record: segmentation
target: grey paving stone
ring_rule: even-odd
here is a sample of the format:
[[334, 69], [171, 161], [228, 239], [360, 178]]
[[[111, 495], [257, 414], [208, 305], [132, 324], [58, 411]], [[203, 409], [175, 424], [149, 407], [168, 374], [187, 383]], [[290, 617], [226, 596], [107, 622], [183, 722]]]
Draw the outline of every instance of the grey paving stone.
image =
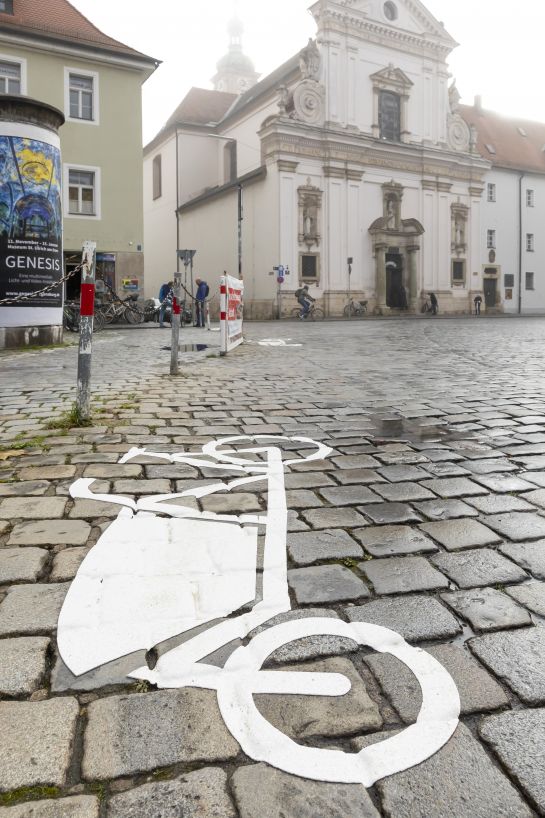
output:
[[236, 757], [239, 751], [238, 745], [230, 735], [221, 718], [214, 691], [186, 689], [111, 697], [91, 703], [88, 710], [88, 722], [84, 738], [83, 775], [86, 780], [103, 780], [130, 775], [180, 763], [224, 761]]
[[347, 785], [313, 781], [292, 776], [263, 764], [240, 767], [235, 771], [231, 783], [240, 818], [379, 818], [379, 814], [365, 789], [360, 785]]
[[440, 596], [450, 607], [467, 620], [475, 631], [490, 631], [532, 625], [532, 621], [527, 611], [514, 603], [510, 597], [498, 590], [490, 588], [481, 588], [468, 591], [443, 594]]
[[18, 634], [37, 634], [44, 633], [54, 630], [57, 626], [58, 618], [69, 584], [44, 584], [12, 586], [0, 606], [0, 636], [8, 636]]
[[320, 560], [352, 558], [361, 558], [363, 554], [362, 548], [342, 529], [332, 529], [301, 533], [293, 533], [288, 536], [288, 552], [293, 562], [302, 566], [309, 565]]
[[90, 549], [86, 548], [67, 548], [60, 552], [54, 557], [53, 564], [50, 576], [50, 581], [55, 582], [63, 582], [74, 578], [83, 560], [88, 553]]
[[540, 616], [545, 617], [545, 582], [540, 582], [536, 580], [532, 580], [517, 586], [513, 586], [506, 588], [506, 593], [522, 605]]
[[0, 808], [0, 817], [5, 818], [99, 818], [99, 800], [95, 796], [87, 795], [80, 795], [71, 797], [44, 801], [32, 801], [7, 808]]
[[198, 475], [198, 470], [190, 466], [182, 464], [172, 464], [170, 465], [145, 465], [145, 474], [148, 479], [168, 479], [166, 480], [196, 478]]
[[308, 531], [309, 527], [304, 521], [299, 518], [297, 512], [293, 510], [288, 510], [287, 530], [289, 533], [294, 532]]
[[[171, 484], [169, 480], [163, 479], [122, 479], [114, 481], [113, 489], [115, 494], [126, 495], [140, 495], [167, 494], [171, 493]], [[96, 484], [92, 490], [96, 492]]]
[[505, 544], [500, 547], [500, 551], [519, 565], [531, 573], [534, 577], [545, 580], [545, 540], [539, 540], [535, 542], [511, 544]]
[[18, 477], [22, 480], [55, 480], [68, 479], [74, 477], [76, 473], [76, 467], [73, 465], [56, 465], [52, 466], [35, 466], [21, 469]]
[[438, 463], [445, 462], [452, 463], [450, 462], [462, 461], [464, 459], [460, 453], [456, 453], [452, 451], [437, 448], [435, 449], [427, 449], [425, 452], [430, 461]]
[[378, 782], [377, 786], [385, 814], [397, 818], [490, 818], [530, 818], [533, 814], [509, 780], [493, 763], [479, 743], [464, 725], [460, 723], [455, 734], [441, 750], [422, 764]]
[[450, 612], [438, 601], [431, 597], [419, 595], [396, 598], [385, 598], [373, 601], [363, 605], [345, 608], [345, 613], [349, 621], [368, 622], [389, 628], [399, 633], [409, 642], [417, 642], [426, 640], [448, 638], [461, 632], [461, 626]]
[[488, 526], [503, 536], [509, 539], [517, 542], [529, 539], [536, 539], [545, 536], [545, 518], [533, 513], [515, 512], [488, 516], [482, 520]]
[[17, 498], [8, 498], [0, 501], [0, 518], [9, 520], [20, 519], [34, 520], [57, 519], [62, 518], [64, 513], [67, 502], [66, 498], [58, 497], [35, 497], [29, 498], [19, 497]]
[[336, 485], [331, 477], [325, 473], [285, 473], [285, 485], [287, 490], [312, 489], [328, 486]]
[[379, 557], [418, 553], [433, 553], [440, 549], [423, 533], [408, 526], [374, 526], [352, 532], [354, 536], [358, 539], [369, 554]]
[[534, 627], [529, 629], [495, 633], [478, 637], [469, 641], [470, 648], [477, 656], [498, 678], [506, 683], [524, 702], [533, 706], [545, 704], [545, 665], [542, 658], [545, 653], [545, 628]]
[[497, 552], [487, 548], [483, 548], [456, 553], [439, 554], [431, 558], [433, 563], [462, 589], [473, 588], [498, 584], [520, 582], [527, 578], [527, 574], [518, 566]]
[[421, 464], [429, 462], [428, 451], [425, 455], [412, 451], [393, 451], [391, 452], [382, 452], [376, 456], [385, 466], [390, 465], [410, 465]]
[[479, 475], [488, 474], [503, 473], [517, 471], [518, 467], [516, 465], [506, 458], [497, 458], [495, 459], [490, 459], [470, 461], [464, 463], [464, 467], [474, 473]]
[[403, 502], [415, 500], [435, 499], [433, 493], [418, 483], [408, 481], [406, 482], [377, 484], [372, 486], [373, 490], [386, 500], [394, 502]]
[[541, 814], [545, 814], [545, 754], [543, 750], [545, 743], [545, 709], [538, 709], [499, 714], [486, 718], [479, 727], [479, 734], [487, 742], [509, 773], [517, 782], [525, 794], [533, 803]]
[[0, 535], [4, 534], [7, 531], [9, 527], [9, 522], [7, 521], [0, 520]]
[[26, 497], [35, 496], [41, 496], [45, 495], [51, 484], [43, 480], [41, 481], [25, 481], [0, 483], [0, 497], [13, 497], [22, 496]]
[[324, 565], [288, 570], [288, 582], [299, 604], [313, 604], [337, 602], [370, 597], [370, 591], [363, 581], [347, 568], [339, 565]]
[[41, 520], [37, 521], [20, 523], [13, 528], [8, 541], [8, 545], [85, 545], [92, 529], [89, 524], [79, 520], [61, 520], [57, 521]]
[[4, 792], [38, 785], [49, 785], [64, 786], [71, 759], [72, 747], [79, 708], [77, 700], [73, 698], [59, 698], [41, 702], [0, 702], [0, 791]]
[[48, 559], [49, 555], [48, 550], [30, 547], [28, 548], [8, 548], [0, 549], [0, 585], [15, 582], [32, 582], [38, 579]]
[[415, 502], [415, 507], [418, 511], [430, 520], [445, 520], [455, 518], [470, 517], [474, 517], [478, 516], [478, 512], [466, 503], [457, 499], [438, 499], [431, 501]]
[[227, 776], [223, 770], [214, 768], [205, 768], [194, 772], [186, 773], [178, 778], [158, 783], [149, 783], [111, 797], [108, 803], [106, 818], [179, 818], [236, 818], [236, 814], [227, 790]]
[[337, 481], [343, 485], [358, 484], [365, 485], [375, 483], [384, 479], [377, 471], [369, 469], [357, 468], [359, 469], [347, 469], [337, 470], [334, 474]]
[[38, 688], [46, 669], [46, 653], [49, 646], [49, 639], [44, 637], [7, 639], [0, 640], [0, 696], [18, 696], [29, 695]]
[[542, 488], [524, 493], [522, 496], [522, 498], [535, 506], [537, 506], [540, 508], [545, 508], [545, 489]]
[[455, 477], [467, 475], [469, 474], [468, 470], [456, 463], [452, 463], [448, 462], [430, 463], [425, 465], [426, 471], [435, 476], [436, 477]]
[[364, 507], [362, 510], [371, 520], [377, 524], [391, 524], [413, 522], [420, 522], [421, 518], [414, 511], [411, 507], [403, 503], [386, 503], [372, 504]]
[[459, 519], [445, 520], [423, 524], [418, 527], [428, 534], [448, 550], [453, 551], [493, 544], [501, 541], [501, 537], [478, 521], [470, 518], [463, 518]]
[[529, 471], [523, 472], [520, 476], [520, 478], [531, 483], [535, 486], [536, 485], [545, 488], [545, 471]]
[[443, 498], [457, 498], [467, 496], [473, 496], [487, 494], [487, 490], [470, 479], [463, 477], [451, 478], [423, 480], [421, 484]]
[[315, 492], [303, 489], [298, 489], [294, 490], [286, 490], [286, 500], [288, 508], [295, 509], [302, 509], [315, 508], [323, 506], [323, 502]]
[[467, 498], [467, 502], [479, 510], [482, 514], [500, 514], [510, 512], [534, 511], [535, 509], [530, 503], [525, 501], [522, 497], [512, 496], [508, 494], [489, 494], [488, 496]]
[[357, 510], [350, 508], [335, 508], [323, 507], [325, 508], [313, 509], [302, 512], [302, 516], [314, 529], [343, 528], [353, 528], [368, 524], [365, 519]]
[[94, 520], [102, 517], [107, 518], [117, 518], [120, 512], [120, 505], [93, 500], [83, 500], [79, 499], [74, 502], [74, 506], [70, 511], [68, 517], [72, 520], [83, 520], [85, 519]]
[[368, 455], [343, 455], [334, 457], [332, 461], [337, 468], [342, 469], [374, 468], [380, 465], [380, 464], [375, 458]]
[[[440, 645], [426, 648], [426, 652], [432, 655], [451, 675], [458, 689], [460, 695], [462, 715], [495, 710], [508, 705], [509, 701], [503, 689], [486, 670], [481, 667], [471, 654], [462, 647], [454, 645]], [[422, 702], [422, 695], [419, 683], [408, 667], [391, 655], [387, 654], [373, 654], [364, 659], [378, 680], [382, 689], [405, 723], [412, 723], [416, 721]]]
[[143, 472], [143, 466], [138, 464], [133, 463], [121, 464], [93, 464], [86, 466], [83, 476], [86, 478], [103, 479], [136, 478], [140, 476]]
[[[267, 660], [267, 664], [274, 665], [306, 661], [306, 660], [352, 653], [358, 649], [356, 641], [329, 635], [318, 635], [296, 640], [285, 645], [275, 651]], [[323, 608], [306, 608], [293, 610], [277, 616], [270, 620], [265, 625], [258, 628], [250, 633], [250, 638], [259, 633], [283, 622], [308, 618], [338, 618], [337, 612]]]
[[526, 480], [516, 476], [510, 475], [501, 475], [494, 474], [490, 475], [484, 475], [475, 477], [476, 482], [480, 483], [491, 491], [498, 493], [518, 492], [532, 490], [535, 486]]
[[381, 467], [377, 470], [380, 475], [387, 480], [394, 483], [408, 481], [415, 481], [427, 478], [429, 473], [419, 466], [405, 465], [393, 465]]
[[218, 494], [202, 498], [201, 502], [203, 510], [218, 513], [238, 513], [258, 511], [263, 510], [257, 496], [253, 494], [245, 493], [229, 493], [222, 495]]
[[282, 669], [297, 672], [338, 673], [348, 678], [352, 684], [351, 690], [344, 697], [297, 697], [286, 695], [257, 695], [255, 699], [256, 705], [265, 718], [282, 732], [297, 740], [323, 736], [333, 737], [353, 734], [381, 728], [383, 723], [378, 707], [369, 697], [362, 679], [349, 659], [339, 657], [297, 665], [289, 665]]
[[334, 506], [344, 506], [380, 502], [380, 498], [375, 492], [364, 486], [360, 485], [347, 486], [327, 488], [321, 489], [320, 493], [325, 499], [329, 503]]
[[373, 560], [360, 563], [358, 567], [363, 572], [373, 585], [376, 595], [411, 592], [449, 588], [449, 581], [423, 557], [392, 557], [387, 559]]

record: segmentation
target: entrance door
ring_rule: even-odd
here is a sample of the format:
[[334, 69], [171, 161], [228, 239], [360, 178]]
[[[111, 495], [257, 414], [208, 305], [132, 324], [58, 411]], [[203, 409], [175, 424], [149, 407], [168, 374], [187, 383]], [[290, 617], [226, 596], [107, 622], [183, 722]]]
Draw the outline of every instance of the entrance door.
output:
[[386, 253], [386, 300], [387, 306], [393, 309], [407, 309], [407, 300], [405, 291], [403, 287], [403, 259], [400, 253]]
[[496, 308], [496, 302], [497, 279], [485, 278], [483, 281], [484, 294], [485, 300], [485, 304], [487, 308]]

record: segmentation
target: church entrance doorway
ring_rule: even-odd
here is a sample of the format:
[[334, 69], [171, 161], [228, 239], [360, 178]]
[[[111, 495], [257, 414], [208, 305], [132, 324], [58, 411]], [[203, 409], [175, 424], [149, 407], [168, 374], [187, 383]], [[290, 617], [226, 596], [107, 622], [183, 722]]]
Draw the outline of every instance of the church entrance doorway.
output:
[[386, 305], [392, 309], [407, 309], [407, 298], [406, 291], [403, 284], [403, 258], [401, 254], [396, 251], [386, 253]]
[[486, 308], [495, 308], [496, 304], [497, 282], [497, 278], [485, 278], [483, 281], [483, 285], [485, 301]]

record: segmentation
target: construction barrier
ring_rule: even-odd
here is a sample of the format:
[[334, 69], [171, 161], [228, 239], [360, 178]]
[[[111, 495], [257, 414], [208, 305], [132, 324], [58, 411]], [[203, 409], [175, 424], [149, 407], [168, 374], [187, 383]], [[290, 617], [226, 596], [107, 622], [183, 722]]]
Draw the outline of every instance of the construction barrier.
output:
[[244, 285], [243, 281], [229, 276], [222, 276], [220, 280], [220, 354], [225, 355], [243, 342], [243, 301]]

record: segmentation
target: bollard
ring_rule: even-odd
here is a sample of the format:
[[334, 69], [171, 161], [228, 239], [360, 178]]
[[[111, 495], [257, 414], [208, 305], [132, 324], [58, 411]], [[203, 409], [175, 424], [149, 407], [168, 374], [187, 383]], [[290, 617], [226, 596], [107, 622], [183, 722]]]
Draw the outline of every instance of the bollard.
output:
[[171, 326], [172, 330], [171, 343], [171, 358], [170, 375], [177, 375], [179, 371], [178, 359], [179, 353], [179, 342], [181, 303], [181, 274], [179, 271], [175, 274], [174, 285], [174, 293], [171, 316]]
[[80, 300], [80, 332], [78, 362], [77, 389], [76, 408], [80, 419], [86, 421], [90, 419], [91, 375], [93, 326], [95, 289], [96, 253], [96, 242], [86, 241], [83, 246], [81, 291]]
[[206, 301], [204, 306], [206, 322], [207, 331], [211, 331], [210, 309], [209, 303], [210, 302]]

